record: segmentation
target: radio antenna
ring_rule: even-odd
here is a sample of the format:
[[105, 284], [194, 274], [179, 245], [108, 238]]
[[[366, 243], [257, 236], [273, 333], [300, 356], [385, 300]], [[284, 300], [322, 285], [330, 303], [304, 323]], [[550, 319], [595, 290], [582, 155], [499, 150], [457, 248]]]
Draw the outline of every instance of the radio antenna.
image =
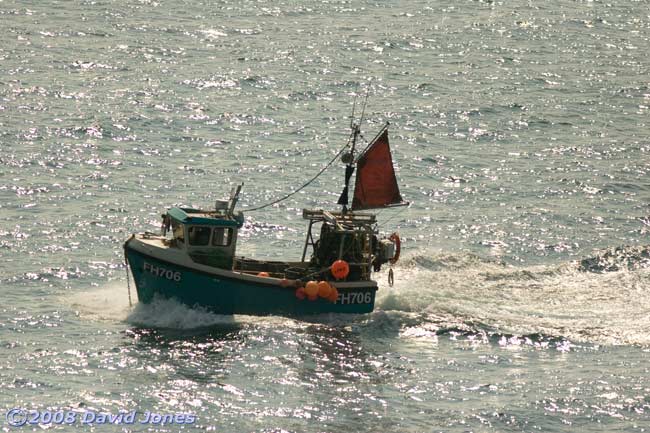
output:
[[354, 126], [355, 114], [356, 108], [356, 104], [358, 96], [359, 83], [357, 83], [354, 95], [355, 95], [353, 103], [352, 115], [351, 116], [351, 122], [350, 124], [351, 130]]
[[362, 111], [359, 123], [359, 128], [360, 128], [365, 116], [365, 111], [367, 104], [369, 93], [369, 87], [367, 87], [366, 90], [366, 94], [364, 100]]

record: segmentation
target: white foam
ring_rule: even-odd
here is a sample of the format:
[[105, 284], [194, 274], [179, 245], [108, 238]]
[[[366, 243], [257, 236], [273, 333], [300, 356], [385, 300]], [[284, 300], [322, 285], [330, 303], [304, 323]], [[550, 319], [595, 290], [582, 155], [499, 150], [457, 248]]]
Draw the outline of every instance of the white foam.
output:
[[185, 330], [224, 325], [253, 326], [257, 328], [278, 328], [287, 329], [292, 328], [296, 329], [304, 326], [303, 321], [279, 316], [220, 315], [213, 313], [202, 307], [198, 306], [190, 307], [173, 299], [166, 299], [159, 297], [155, 297], [150, 304], [137, 303], [125, 319], [128, 323], [139, 326], [155, 328], [180, 329]]
[[[272, 327], [295, 328], [303, 326], [302, 321], [278, 316], [264, 316], [260, 317], [241, 315], [221, 315], [215, 314], [199, 306], [190, 307], [175, 300], [156, 297], [148, 304], [138, 302], [137, 295], [132, 287], [132, 307], [129, 306], [128, 288], [125, 281], [108, 283], [103, 286], [74, 294], [63, 299], [64, 303], [69, 305], [78, 312], [80, 316], [93, 320], [124, 321], [137, 326], [156, 328], [181, 329], [185, 330], [223, 325], [252, 325], [258, 327]], [[315, 324], [324, 321], [328, 323], [327, 317], [314, 317]]]
[[[523, 335], [537, 333], [579, 341], [606, 344], [650, 344], [650, 283], [648, 270], [611, 272], [602, 274], [578, 271], [574, 265], [514, 267], [459, 257], [449, 263], [448, 256], [435, 256], [424, 260], [414, 258], [395, 268], [395, 285], [392, 289], [381, 283], [376, 306], [381, 309], [432, 314], [441, 317], [447, 317], [467, 323], [474, 323], [503, 332]], [[382, 281], [385, 271], [377, 278]]]
[[200, 33], [202, 33], [207, 37], [211, 39], [217, 39], [223, 37], [227, 37], [227, 34], [219, 30], [215, 29], [207, 29], [203, 30], [200, 30]]
[[135, 325], [156, 328], [190, 329], [229, 324], [235, 323], [233, 316], [217, 315], [197, 306], [192, 308], [177, 301], [172, 299], [166, 299], [155, 297], [150, 304], [137, 303], [126, 319], [130, 323]]
[[63, 302], [69, 305], [78, 312], [80, 316], [92, 320], [125, 321], [134, 325], [157, 328], [191, 329], [223, 324], [233, 324], [233, 316], [222, 316], [214, 314], [201, 308], [191, 308], [174, 300], [156, 298], [149, 304], [139, 303], [133, 287], [131, 292], [133, 307], [129, 305], [128, 289], [125, 281], [109, 282], [101, 287], [77, 293], [72, 296], [65, 297]]

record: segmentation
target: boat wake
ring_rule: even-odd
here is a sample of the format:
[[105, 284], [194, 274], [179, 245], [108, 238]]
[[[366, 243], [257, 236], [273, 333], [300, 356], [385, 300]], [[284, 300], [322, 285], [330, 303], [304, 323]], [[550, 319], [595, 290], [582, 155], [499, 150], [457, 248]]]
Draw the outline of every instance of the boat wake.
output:
[[[552, 266], [514, 267], [483, 259], [471, 254], [456, 254], [418, 255], [404, 261], [395, 271], [397, 275], [394, 288], [382, 287], [378, 294], [377, 308], [384, 311], [418, 315], [423, 318], [425, 328], [473, 329], [499, 335], [542, 335], [552, 338], [565, 338], [572, 341], [599, 344], [650, 344], [650, 271], [647, 267], [647, 257], [639, 247], [623, 247], [604, 252], [595, 258]], [[387, 276], [379, 274], [380, 283]], [[586, 264], [596, 264], [591, 269]]]
[[650, 267], [650, 246], [626, 246], [607, 249], [592, 257], [586, 258], [579, 262], [579, 270], [587, 272], [609, 272], [623, 270], [636, 270]]
[[70, 306], [82, 317], [93, 320], [120, 321], [125, 321], [133, 325], [148, 328], [166, 328], [183, 330], [233, 324], [233, 317], [214, 314], [201, 308], [191, 308], [174, 300], [156, 298], [149, 304], [138, 303], [137, 295], [133, 294], [133, 307], [129, 305], [128, 291], [124, 280], [119, 282], [112, 282], [92, 290], [77, 293], [71, 297], [66, 297], [64, 303]]
[[183, 329], [183, 330], [235, 324], [235, 319], [231, 316], [218, 315], [197, 306], [193, 308], [180, 303], [174, 300], [157, 297], [149, 304], [137, 303], [128, 315], [126, 319], [128, 323], [138, 326], [151, 328], [174, 329]]
[[387, 287], [387, 269], [376, 275], [380, 285], [374, 314], [360, 316], [332, 315], [308, 317], [298, 320], [275, 317], [221, 316], [200, 308], [191, 308], [175, 301], [157, 298], [149, 304], [136, 303], [130, 310], [125, 283], [115, 282], [92, 291], [77, 294], [67, 302], [82, 315], [96, 319], [125, 321], [139, 327], [183, 330], [234, 325], [300, 327], [306, 322], [328, 326], [361, 326], [369, 331], [383, 329], [410, 338], [462, 333], [503, 342], [504, 337], [510, 342], [529, 337], [537, 341], [566, 341], [596, 344], [627, 344], [650, 345], [650, 270], [646, 247], [621, 247], [604, 251], [593, 257], [557, 265], [521, 267], [507, 265], [471, 254], [422, 254], [404, 258], [394, 269], [396, 275], [394, 287]]
[[240, 328], [250, 326], [259, 328], [280, 326], [285, 329], [300, 326], [298, 321], [278, 316], [265, 316], [225, 315], [216, 314], [200, 306], [190, 307], [175, 300], [155, 296], [150, 304], [136, 303], [125, 320], [133, 326], [146, 328], [183, 330], [193, 330], [209, 328]]

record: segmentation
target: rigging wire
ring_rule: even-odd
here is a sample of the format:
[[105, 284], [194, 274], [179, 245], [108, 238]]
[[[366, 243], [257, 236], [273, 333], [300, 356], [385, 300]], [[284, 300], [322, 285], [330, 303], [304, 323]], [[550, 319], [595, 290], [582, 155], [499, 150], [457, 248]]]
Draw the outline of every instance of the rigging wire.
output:
[[[355, 97], [352, 110], [351, 123], [353, 130], [347, 142], [339, 151], [314, 177], [294, 191], [278, 199], [258, 207], [247, 209], [246, 212], [250, 212], [260, 210], [278, 203], [287, 199], [300, 191], [309, 185], [315, 180], [328, 168], [329, 168], [350, 144], [355, 137], [355, 134], [360, 135], [359, 129], [363, 121], [369, 95], [369, 88], [366, 89], [366, 93], [359, 122], [356, 128], [354, 128], [354, 117], [356, 109], [359, 83], [355, 92]], [[363, 140], [367, 142], [362, 135]], [[354, 151], [354, 147], [352, 151]]]
[[336, 161], [343, 152], [350, 144], [351, 136], [348, 141], [328, 163], [312, 178], [307, 182], [301, 186], [297, 189], [286, 195], [280, 198], [266, 204], [253, 208], [249, 209], [245, 209], [246, 212], [250, 212], [260, 210], [278, 203], [287, 199], [300, 191], [309, 185], [315, 180], [328, 168]]
[[390, 218], [378, 225], [378, 228], [383, 228], [385, 225], [396, 217], [400, 216], [405, 210], [409, 208], [409, 206], [403, 206], [401, 210], [393, 214]]

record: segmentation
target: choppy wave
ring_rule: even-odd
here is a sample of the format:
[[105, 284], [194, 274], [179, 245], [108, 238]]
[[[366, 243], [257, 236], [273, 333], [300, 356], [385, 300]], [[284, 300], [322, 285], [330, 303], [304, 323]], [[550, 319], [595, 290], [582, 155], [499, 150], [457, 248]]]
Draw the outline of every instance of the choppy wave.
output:
[[606, 249], [591, 257], [580, 260], [579, 265], [579, 270], [587, 272], [609, 272], [623, 270], [636, 270], [650, 267], [650, 246], [625, 246]]

